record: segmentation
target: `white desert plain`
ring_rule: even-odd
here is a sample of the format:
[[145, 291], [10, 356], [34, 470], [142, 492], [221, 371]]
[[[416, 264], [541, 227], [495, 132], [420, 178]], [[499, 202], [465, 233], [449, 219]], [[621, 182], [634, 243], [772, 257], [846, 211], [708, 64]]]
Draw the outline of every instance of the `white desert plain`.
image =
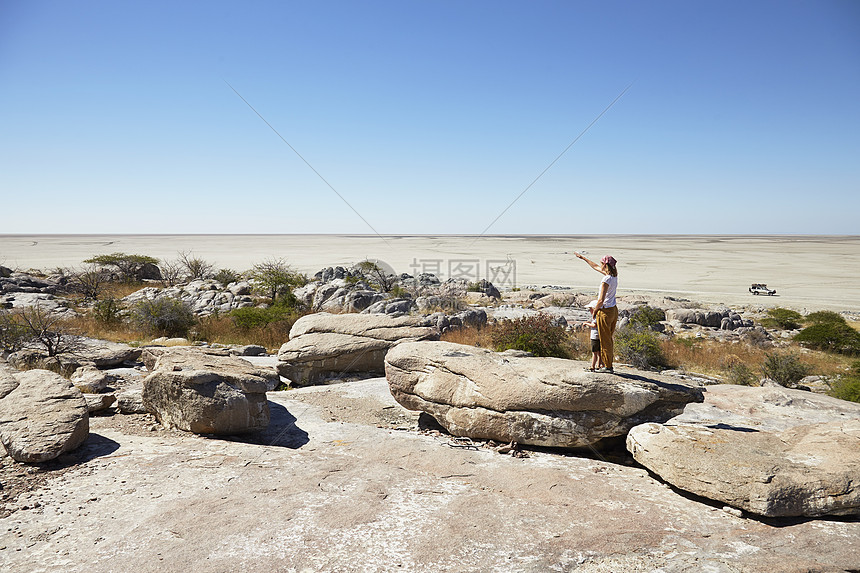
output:
[[[370, 258], [387, 263], [397, 273], [435, 272], [442, 280], [458, 274], [470, 279], [487, 278], [501, 287], [557, 285], [584, 290], [596, 288], [598, 275], [573, 256], [577, 250], [594, 259], [610, 253], [619, 261], [619, 293], [646, 293], [691, 298], [706, 304], [781, 306], [798, 310], [857, 310], [860, 306], [860, 236], [781, 235], [753, 236], [723, 235], [693, 236], [684, 235], [490, 236], [257, 235], [0, 235], [0, 264], [24, 270], [76, 266], [91, 256], [116, 252], [148, 255], [164, 260], [175, 259], [179, 251], [189, 252], [217, 266], [242, 271], [266, 259], [282, 258], [298, 270], [311, 275], [326, 266], [347, 265]], [[764, 283], [778, 292], [774, 297], [753, 296], [747, 291], [752, 283]]]

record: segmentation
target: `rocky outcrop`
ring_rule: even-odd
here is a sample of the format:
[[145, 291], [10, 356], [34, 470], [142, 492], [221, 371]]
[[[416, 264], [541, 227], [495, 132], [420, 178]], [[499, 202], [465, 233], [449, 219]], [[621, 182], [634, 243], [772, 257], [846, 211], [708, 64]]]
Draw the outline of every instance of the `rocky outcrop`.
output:
[[131, 306], [143, 300], [154, 300], [162, 298], [172, 298], [180, 300], [189, 306], [197, 316], [207, 316], [214, 313], [226, 313], [235, 309], [253, 306], [254, 302], [250, 295], [250, 288], [247, 282], [230, 283], [226, 286], [215, 280], [206, 280], [196, 280], [184, 285], [165, 288], [147, 287], [127, 296], [122, 299], [126, 306]]
[[87, 439], [89, 431], [89, 420], [87, 404], [80, 391], [75, 388], [70, 381], [53, 372], [42, 370], [31, 370], [24, 372], [17, 372], [0, 364], [0, 441], [13, 459], [23, 462], [45, 462], [78, 447]]
[[754, 324], [752, 320], [742, 318], [740, 314], [727, 308], [723, 308], [714, 310], [698, 309], [677, 308], [665, 310], [666, 320], [670, 322], [675, 322], [682, 325], [695, 325], [726, 330], [734, 330], [740, 328], [751, 328]]
[[0, 272], [0, 294], [7, 293], [22, 293], [55, 294], [60, 288], [59, 282], [53, 278], [36, 276], [20, 272], [15, 272], [10, 269], [3, 267], [6, 271]]
[[261, 431], [269, 425], [270, 414], [266, 394], [267, 389], [276, 385], [279, 378], [274, 371], [256, 367], [248, 362], [236, 357], [210, 354], [194, 349], [166, 349], [157, 358], [152, 367], [153, 372], [143, 382], [142, 400], [144, 408], [155, 416], [164, 426], [197, 433], [234, 434]]
[[296, 321], [290, 332], [290, 340], [281, 347], [278, 354], [278, 373], [297, 386], [302, 386], [317, 383], [328, 377], [345, 373], [380, 373], [384, 371], [384, 357], [391, 347], [402, 342], [438, 338], [438, 330], [421, 318], [408, 316], [396, 317], [385, 315], [339, 314], [318, 313], [305, 316]]
[[391, 350], [385, 360], [386, 375], [392, 394], [399, 403], [409, 409], [427, 412], [453, 435], [532, 445], [569, 448], [589, 446], [605, 438], [625, 435], [630, 428], [646, 421], [663, 421], [681, 412], [687, 403], [703, 400], [699, 389], [669, 382], [652, 376], [600, 374], [583, 371], [584, 363], [554, 358], [534, 358], [505, 355], [474, 347], [444, 342], [403, 343]]
[[841, 515], [859, 515], [860, 508], [860, 405], [803, 391], [774, 387], [761, 388], [723, 385], [707, 387], [704, 404], [689, 404], [684, 413], [662, 424], [650, 423], [632, 428], [627, 439], [627, 447], [637, 461], [669, 483], [683, 490], [766, 517]]

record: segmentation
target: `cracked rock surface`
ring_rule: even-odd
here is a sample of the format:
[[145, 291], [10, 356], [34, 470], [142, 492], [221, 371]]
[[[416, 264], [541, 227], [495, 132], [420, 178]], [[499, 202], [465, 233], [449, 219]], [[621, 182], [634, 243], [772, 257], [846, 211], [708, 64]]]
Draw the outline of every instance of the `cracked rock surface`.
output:
[[423, 411], [435, 418], [450, 433], [459, 436], [550, 447], [573, 448], [592, 445], [605, 438], [624, 436], [630, 428], [647, 421], [664, 421], [681, 412], [687, 403], [702, 400], [701, 389], [663, 380], [657, 375], [634, 370], [605, 374], [584, 371], [585, 362], [562, 359], [506, 355], [479, 348], [446, 342], [401, 343], [386, 355], [386, 374], [392, 394], [399, 403], [409, 409]]
[[842, 515], [860, 515], [860, 405], [809, 392], [778, 387], [745, 387], [718, 385], [707, 387], [704, 404], [689, 404], [682, 414], [662, 424], [649, 423], [633, 428], [627, 437], [627, 447], [637, 461], [676, 487], [766, 517]]

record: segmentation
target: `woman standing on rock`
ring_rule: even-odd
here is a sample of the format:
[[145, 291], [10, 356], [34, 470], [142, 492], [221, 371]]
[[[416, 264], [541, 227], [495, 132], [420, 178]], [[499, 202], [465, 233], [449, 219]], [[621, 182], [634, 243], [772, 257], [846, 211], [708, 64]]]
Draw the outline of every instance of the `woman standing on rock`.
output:
[[585, 261], [594, 269], [604, 275], [600, 288], [597, 303], [591, 311], [596, 321], [601, 351], [601, 356], [604, 367], [599, 369], [598, 372], [613, 373], [613, 364], [614, 350], [613, 337], [618, 317], [618, 312], [616, 304], [617, 272], [616, 266], [617, 262], [612, 256], [607, 255], [602, 258], [600, 266], [577, 252], [576, 257]]

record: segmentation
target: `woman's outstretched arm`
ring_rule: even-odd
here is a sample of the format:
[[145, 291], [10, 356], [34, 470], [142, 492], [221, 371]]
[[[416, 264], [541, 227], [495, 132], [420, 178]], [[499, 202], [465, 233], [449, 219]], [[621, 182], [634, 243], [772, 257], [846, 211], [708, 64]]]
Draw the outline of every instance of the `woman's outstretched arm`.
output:
[[575, 256], [580, 259], [585, 261], [588, 264], [595, 270], [600, 273], [605, 275], [606, 273], [603, 271], [602, 266], [592, 261], [578, 252], [575, 252]]

